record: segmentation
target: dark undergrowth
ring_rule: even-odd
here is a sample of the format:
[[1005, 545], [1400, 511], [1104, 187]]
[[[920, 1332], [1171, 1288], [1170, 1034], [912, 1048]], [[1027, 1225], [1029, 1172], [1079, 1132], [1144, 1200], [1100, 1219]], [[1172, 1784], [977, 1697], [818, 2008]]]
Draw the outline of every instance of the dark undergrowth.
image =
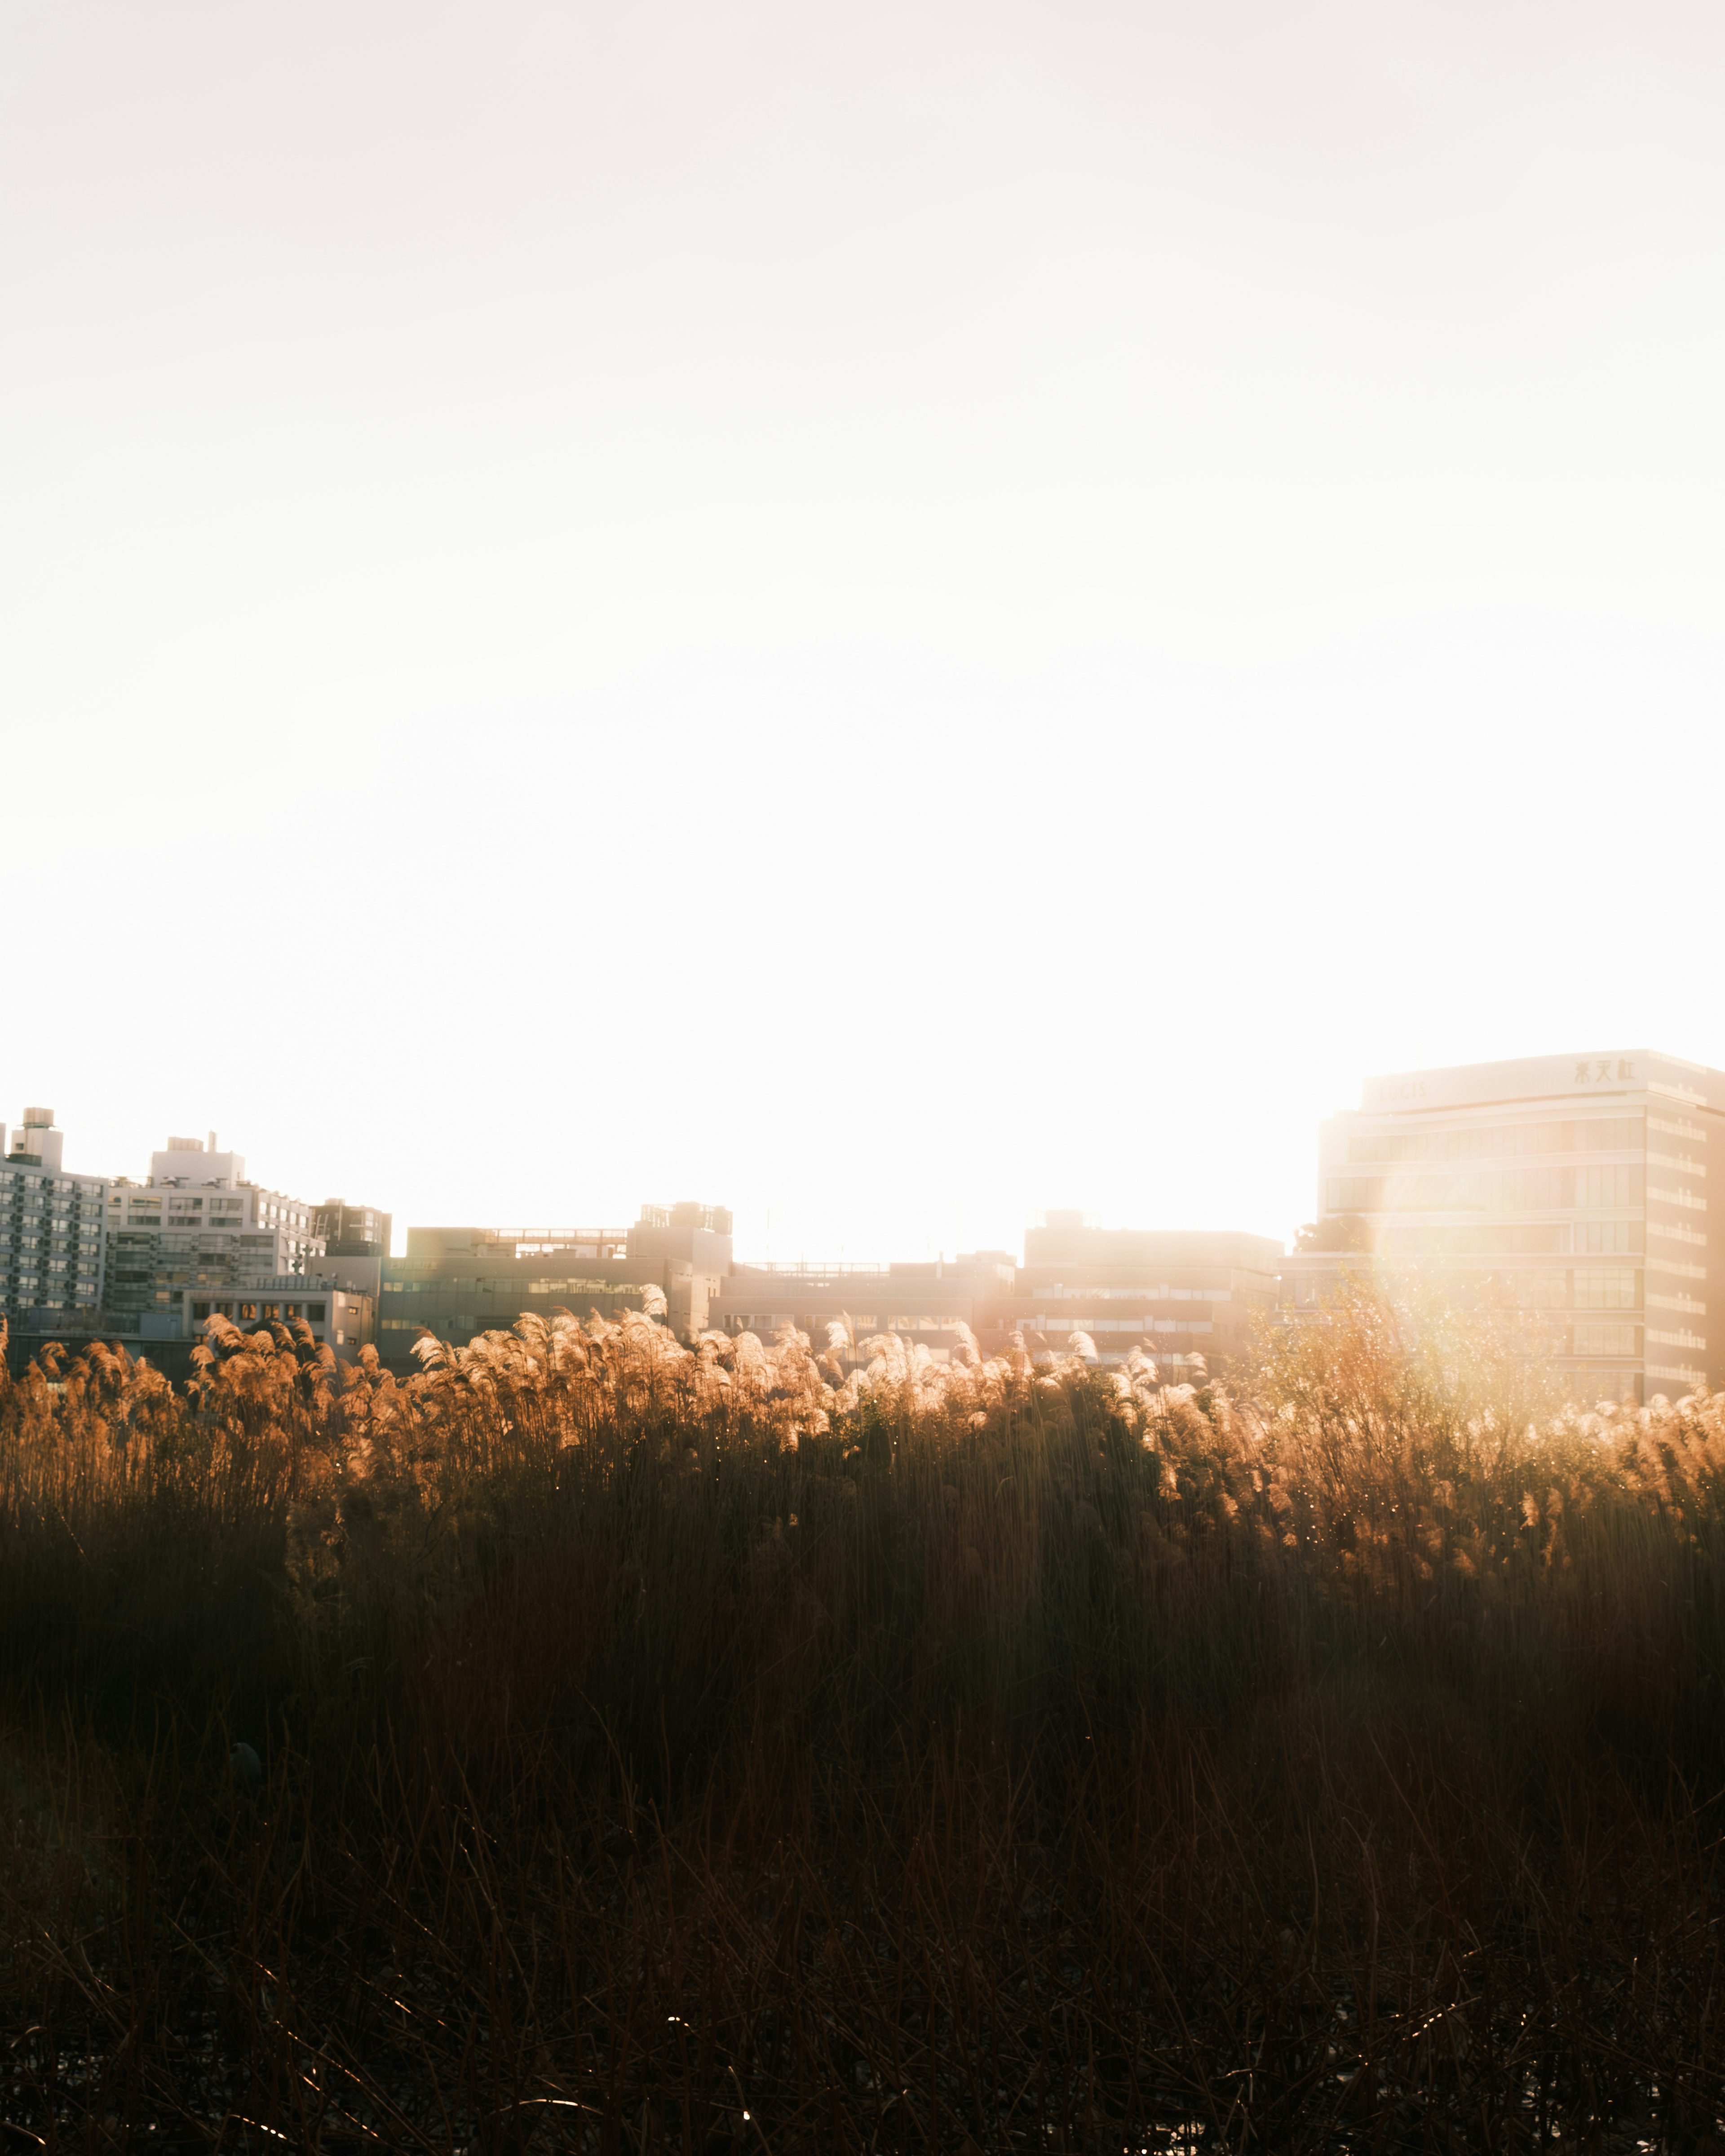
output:
[[[860, 1381], [793, 1337], [680, 1351], [660, 1327], [558, 1324], [438, 1353], [404, 1386], [369, 1366], [342, 1379], [305, 1337], [226, 1336], [187, 1396], [117, 1354], [38, 1369], [0, 1394], [0, 1791], [5, 1804], [0, 2113], [12, 2148], [759, 2151], [1712, 2148], [1725, 2099], [1720, 1943], [1722, 1399], [1585, 1416], [1544, 1414], [1487, 1344], [1363, 1301], [1271, 1343], [1240, 1394], [1158, 1387], [1149, 1364], [916, 1363], [884, 1342]], [[228, 1763], [236, 1741], [259, 1755], [256, 1789]]]

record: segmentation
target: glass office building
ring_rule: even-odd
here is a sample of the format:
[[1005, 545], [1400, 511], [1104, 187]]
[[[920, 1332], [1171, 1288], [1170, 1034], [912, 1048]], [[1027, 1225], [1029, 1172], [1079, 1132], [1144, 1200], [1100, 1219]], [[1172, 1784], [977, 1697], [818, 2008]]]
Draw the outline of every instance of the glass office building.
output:
[[1645, 1050], [1630, 1049], [1396, 1074], [1366, 1081], [1361, 1106], [1320, 1127], [1319, 1225], [1336, 1244], [1355, 1239], [1385, 1270], [1428, 1276], [1464, 1301], [1490, 1301], [1527, 1313], [1528, 1327], [1582, 1398], [1648, 1398], [1725, 1384], [1720, 1250], [1708, 1227], [1708, 1163], [1725, 1160], [1725, 1074]]

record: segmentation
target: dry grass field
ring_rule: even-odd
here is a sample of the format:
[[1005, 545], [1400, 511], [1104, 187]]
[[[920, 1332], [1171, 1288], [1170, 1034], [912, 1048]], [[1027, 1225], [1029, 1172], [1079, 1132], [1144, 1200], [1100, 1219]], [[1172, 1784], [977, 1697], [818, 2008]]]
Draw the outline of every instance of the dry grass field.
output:
[[415, 1378], [336, 1368], [305, 1335], [223, 1333], [188, 1392], [106, 1351], [0, 1382], [0, 2140], [9, 2148], [768, 2152], [1712, 2148], [1725, 2098], [1720, 1791], [1725, 1775], [1725, 1397], [1589, 1414], [1558, 1407], [1486, 1332], [1363, 1299], [1278, 1337], [1233, 1391], [1162, 1387], [1151, 1364], [963, 1358], [939, 1368], [868, 1342], [865, 1373], [798, 1334], [678, 1347], [660, 1324], [562, 1319], [426, 1353]]

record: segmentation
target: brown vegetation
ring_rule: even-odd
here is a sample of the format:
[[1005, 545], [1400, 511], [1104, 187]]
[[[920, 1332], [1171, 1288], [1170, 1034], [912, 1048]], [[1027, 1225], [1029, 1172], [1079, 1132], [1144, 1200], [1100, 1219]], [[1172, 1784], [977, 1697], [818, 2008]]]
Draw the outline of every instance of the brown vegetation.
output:
[[[1725, 1398], [1590, 1414], [1554, 1410], [1484, 1336], [1361, 1299], [1272, 1338], [1240, 1394], [1159, 1386], [1152, 1364], [962, 1358], [938, 1368], [881, 1339], [860, 1376], [798, 1334], [680, 1348], [655, 1323], [526, 1320], [394, 1382], [372, 1363], [341, 1374], [303, 1332], [223, 1333], [187, 1394], [115, 1352], [0, 1382], [0, 1759], [8, 1820], [0, 1871], [0, 2111], [16, 2147], [687, 2150], [1522, 2148], [1555, 2134], [1604, 2148], [1706, 2146], [1724, 2102], [1718, 1892]], [[256, 1794], [227, 1764], [236, 1739], [262, 1758]]]

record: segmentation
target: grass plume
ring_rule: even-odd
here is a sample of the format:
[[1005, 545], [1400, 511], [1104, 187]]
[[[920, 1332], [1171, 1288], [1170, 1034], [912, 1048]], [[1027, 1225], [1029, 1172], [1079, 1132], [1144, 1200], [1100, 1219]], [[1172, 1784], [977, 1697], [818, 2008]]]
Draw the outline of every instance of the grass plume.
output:
[[[1723, 2107], [1717, 1999], [1725, 1397], [1587, 1411], [1556, 1404], [1486, 1330], [1359, 1294], [1311, 1325], [1270, 1334], [1240, 1385], [1163, 1386], [1147, 1354], [1102, 1368], [1081, 1337], [1053, 1364], [959, 1346], [942, 1365], [893, 1336], [675, 1340], [653, 1319], [531, 1318], [461, 1347], [426, 1340], [415, 1376], [336, 1364], [303, 1329], [217, 1330], [183, 1393], [116, 1349], [44, 1360], [0, 1394], [0, 1702], [12, 1838], [3, 1861], [5, 2019], [32, 2033], [6, 2056], [0, 2104], [23, 2133], [81, 2145], [264, 2145], [264, 2128], [309, 2148], [696, 2149], [1522, 2147], [1556, 2131], [1605, 2146], [1704, 2144]], [[263, 1758], [255, 1794], [228, 1770], [236, 1738]]]

